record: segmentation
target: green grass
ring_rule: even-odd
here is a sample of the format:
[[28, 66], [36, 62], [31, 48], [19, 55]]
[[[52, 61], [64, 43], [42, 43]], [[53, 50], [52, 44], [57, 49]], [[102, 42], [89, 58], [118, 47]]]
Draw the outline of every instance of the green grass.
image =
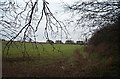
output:
[[[80, 45], [73, 45], [72, 44], [70, 45], [70, 44], [53, 44], [53, 45], [50, 45], [50, 44], [39, 44], [37, 43], [37, 44], [34, 44], [34, 43], [25, 43], [26, 46], [26, 51], [29, 54], [29, 58], [27, 58], [27, 55], [25, 59], [29, 60], [30, 59], [31, 60], [32, 59], [34, 62], [32, 62], [32, 64], [38, 64], [38, 65], [42, 65], [42, 66], [47, 64], [50, 64], [55, 62], [59, 62], [59, 61], [66, 61], [70, 63], [72, 63], [73, 62], [73, 54], [74, 54], [75, 49], [81, 49], [82, 50], [83, 49], [83, 46], [80, 46]], [[15, 42], [15, 44], [14, 43], [10, 47], [8, 52], [8, 55], [6, 54], [7, 53], [7, 50], [5, 50], [3, 58], [4, 57], [4, 59], [10, 60], [8, 60], [13, 62], [22, 61], [22, 62], [19, 63], [27, 62], [26, 61], [22, 61], [24, 58], [23, 58], [23, 53], [22, 52], [24, 52], [23, 48], [24, 49], [24, 47], [23, 46], [21, 46], [22, 43], [19, 42]], [[2, 45], [3, 47], [2, 48], [4, 48], [6, 42], [3, 42], [3, 45]], [[36, 48], [36, 46], [38, 47]], [[28, 61], [27, 61], [28, 62]], [[30, 62], [30, 61], [29, 62]]]
[[[25, 43], [26, 49], [26, 51], [30, 56], [35, 57], [40, 57], [38, 56], [45, 57], [51, 57], [49, 56], [54, 57], [59, 57], [63, 56], [67, 57], [71, 56], [76, 48], [81, 48], [84, 46], [76, 45], [62, 44], [52, 44], [54, 45], [46, 44], [40, 44], [36, 43], [38, 44], [30, 43]], [[13, 57], [11, 58], [16, 57], [22, 57], [23, 56], [22, 52], [24, 52], [24, 46], [22, 45], [21, 47], [21, 43], [17, 42], [16, 43], [11, 45], [8, 52], [9, 57]], [[3, 43], [2, 47], [3, 49], [5, 45], [3, 41]], [[5, 51], [5, 56], [7, 52], [7, 48]], [[37, 45], [37, 49], [36, 47]]]

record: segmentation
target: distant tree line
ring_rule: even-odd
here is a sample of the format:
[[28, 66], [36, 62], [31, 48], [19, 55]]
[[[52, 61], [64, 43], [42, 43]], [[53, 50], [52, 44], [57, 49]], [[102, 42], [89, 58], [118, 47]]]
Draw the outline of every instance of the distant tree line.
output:
[[51, 40], [47, 40], [46, 43], [58, 44], [77, 44], [82, 45], [87, 44], [83, 41], [78, 41], [74, 42], [73, 40], [66, 40], [65, 43], [64, 43], [60, 40], [56, 40], [55, 42]]
[[[39, 42], [42, 43], [46, 44], [45, 43], [56, 44], [76, 44], [83, 45], [87, 44], [83, 41], [78, 41], [74, 42], [74, 40], [66, 40], [65, 43], [64, 43], [60, 40], [56, 40], [55, 42], [52, 40], [48, 40], [45, 42]], [[8, 40], [2, 39], [0, 40], [5, 41], [6, 41]], [[25, 41], [28, 42], [32, 42], [30, 41]], [[21, 41], [17, 41], [15, 42], [19, 42]]]

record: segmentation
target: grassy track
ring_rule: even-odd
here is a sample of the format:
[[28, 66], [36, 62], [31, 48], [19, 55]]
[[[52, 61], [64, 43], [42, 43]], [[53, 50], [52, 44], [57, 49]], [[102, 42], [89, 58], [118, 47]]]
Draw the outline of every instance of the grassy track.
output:
[[[23, 54], [20, 52], [22, 52], [24, 47], [21, 46], [21, 43], [17, 42], [16, 43], [17, 46], [13, 45], [10, 46], [8, 57], [7, 57], [6, 53], [5, 53], [4, 52], [3, 61], [3, 77], [47, 77], [65, 77], [77, 77], [75, 76], [82, 77], [101, 77], [103, 76], [118, 77], [119, 74], [118, 73], [113, 65], [115, 64], [113, 62], [114, 58], [112, 57], [108, 57], [108, 58], [101, 56], [96, 53], [91, 54], [89, 55], [88, 53], [84, 52], [84, 46], [79, 45], [59, 44], [49, 45], [51, 44], [40, 44], [32, 45], [34, 44], [28, 43], [26, 43], [26, 51], [28, 52], [29, 56], [30, 57], [23, 58]], [[3, 47], [4, 49], [5, 42], [3, 42]], [[35, 48], [36, 45], [37, 45], [38, 49]], [[6, 52], [6, 49], [5, 51]]]

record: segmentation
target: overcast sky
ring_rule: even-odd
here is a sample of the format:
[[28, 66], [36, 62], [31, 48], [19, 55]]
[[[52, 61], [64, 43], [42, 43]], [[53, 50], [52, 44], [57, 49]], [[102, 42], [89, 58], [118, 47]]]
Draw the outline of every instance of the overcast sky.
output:
[[[48, 4], [50, 5], [48, 5], [50, 9], [55, 16], [58, 20], [63, 21], [70, 18], [70, 16], [68, 12], [66, 10], [65, 12], [64, 5], [65, 4], [71, 5], [76, 1], [78, 0], [45, 0], [50, 3]], [[68, 30], [68, 32], [71, 34], [67, 37], [70, 37], [66, 39], [66, 37], [64, 35], [63, 33], [62, 41], [64, 42], [68, 39], [71, 39], [75, 41], [80, 40], [84, 40], [82, 36], [80, 38], [81, 33], [80, 35], [80, 31], [78, 32], [73, 31], [74, 27], [72, 25], [70, 26], [66, 26], [69, 27]], [[44, 32], [44, 27], [40, 26], [38, 32], [37, 31], [38, 36], [37, 39], [41, 41], [46, 41], [45, 36], [44, 38], [44, 34], [43, 30]], [[51, 40], [52, 39], [53, 41], [57, 40], [61, 40], [61, 35], [56, 36], [58, 37], [49, 36]], [[41, 30], [42, 28], [42, 32]], [[44, 26], [44, 23], [43, 24]]]
[[[50, 4], [48, 5], [51, 11], [57, 19], [59, 21], [61, 21], [65, 22], [63, 21], [70, 19], [70, 13], [67, 11], [65, 11], [64, 6], [65, 4], [70, 5], [75, 4], [73, 3], [79, 0], [45, 0]], [[61, 39], [61, 35], [60, 35], [61, 33], [59, 33], [56, 37], [53, 35], [49, 35], [50, 39], [54, 41], [57, 40], [63, 40], [61, 41], [65, 42], [68, 39], [74, 40], [75, 41], [80, 40], [84, 40], [84, 39], [81, 35], [81, 34], [83, 30], [80, 28], [78, 29], [80, 30], [74, 31], [73, 32], [74, 26], [74, 24], [68, 25], [70, 26], [66, 25], [66, 26], [70, 35], [68, 35], [68, 38], [67, 38], [66, 37], [64, 33], [62, 31], [62, 39]], [[44, 18], [40, 25], [36, 34], [37, 38], [37, 41], [46, 41], [46, 39], [44, 35], [45, 25], [45, 21]], [[25, 2], [29, 0], [8, 0], [11, 1], [15, 1], [18, 5], [19, 3], [19, 6], [23, 7], [25, 6]], [[40, 14], [42, 7], [42, 0], [39, 0], [38, 5], [38, 14]], [[88, 0], [80, 0], [81, 2], [84, 1], [90, 1]], [[6, 0], [3, 0], [0, 2], [4, 1], [8, 1]], [[31, 1], [35, 1], [37, 0], [33, 0]], [[2, 13], [2, 12], [0, 13], [1, 15]], [[2, 27], [1, 25], [0, 28]]]
[[[59, 21], [63, 21], [69, 17], [67, 13], [66, 15], [66, 11], [65, 13], [64, 10], [63, 6], [64, 8], [63, 4], [66, 3], [64, 4], [69, 4], [69, 5], [74, 3], [76, 1], [74, 0], [45, 0], [50, 4], [48, 5], [51, 11], [54, 15]], [[45, 37], [44, 36], [45, 22], [44, 18], [40, 25], [36, 34], [37, 38], [37, 41], [46, 41]], [[24, 7], [25, 6], [25, 2], [29, 0], [9, 0], [7, 1], [13, 1], [11, 2], [15, 1], [20, 7]], [[37, 13], [40, 13], [42, 8], [42, 0], [39, 0], [38, 5], [39, 12]], [[50, 39], [52, 39], [54, 41], [59, 39], [60, 41], [61, 38], [59, 34], [56, 38], [50, 35], [50, 37], [49, 35]], [[5, 1], [6, 3], [7, 0], [4, 0], [0, 1], [0, 2], [4, 2]], [[0, 12], [1, 17], [3, 13], [0, 11]], [[63, 41], [65, 41], [66, 40], [63, 36]], [[3, 26], [0, 26], [0, 30], [2, 27]], [[72, 31], [70, 29], [72, 28], [70, 28], [69, 31]], [[33, 0], [31, 1], [35, 1], [37, 0]], [[75, 38], [76, 40], [76, 37]]]
[[[48, 5], [50, 9], [57, 19], [64, 22], [64, 21], [69, 19], [70, 21], [71, 16], [69, 12], [67, 11], [65, 11], [64, 4], [71, 5], [75, 3], [77, 1], [81, 2], [85, 1], [83, 2], [88, 1], [98, 1], [96, 0], [45, 0], [50, 4]], [[70, 35], [68, 39], [71, 39], [75, 41], [81, 40], [85, 40], [85, 36], [84, 38], [82, 35], [85, 31], [88, 31], [88, 29], [84, 28], [86, 29], [79, 28], [75, 31], [73, 30], [75, 25], [73, 24], [75, 23], [72, 24], [66, 27], [68, 27], [68, 32], [69, 30]], [[43, 31], [44, 31], [44, 27], [41, 27], [40, 25], [39, 30], [37, 34], [38, 34], [38, 40], [42, 41], [46, 41], [45, 40], [44, 36], [42, 36], [44, 32]], [[62, 37], [58, 36], [55, 38], [51, 36], [50, 38], [55, 41], [56, 40], [60, 40], [61, 38]], [[67, 40], [63, 34], [63, 36], [62, 41], [66, 42], [64, 41]], [[113, 1], [111, 0], [97, 0], [100, 1]], [[44, 26], [44, 23], [43, 24]], [[42, 29], [42, 32], [41, 30]], [[42, 35], [39, 35], [40, 34]]]
[[[64, 6], [64, 4], [71, 5], [75, 3], [73, 2], [80, 1], [78, 0], [45, 0], [50, 4], [48, 5], [51, 11], [57, 19], [57, 20], [65, 22], [63, 21], [70, 19], [70, 13], [67, 12], [69, 11], [65, 11]], [[84, 39], [81, 35], [81, 34], [84, 30], [80, 28], [77, 28], [80, 30], [74, 31], [73, 32], [74, 26], [74, 24], [72, 24], [68, 26], [65, 27], [68, 27], [68, 32], [70, 33], [69, 38], [66, 39], [65, 35], [63, 33], [62, 37], [63, 36], [62, 40], [64, 43], [67, 39], [71, 39], [75, 41], [80, 40], [84, 40]], [[46, 40], [44, 36], [45, 22], [44, 18], [40, 25], [38, 29], [39, 29], [36, 34], [37, 38], [37, 41], [46, 41]], [[53, 41], [57, 40], [61, 40], [61, 36], [59, 34], [55, 39], [54, 35], [50, 36], [49, 35], [50, 39], [54, 40]], [[14, 0], [15, 1], [21, 6], [26, 6], [24, 5], [25, 3], [21, 1], [29, 1], [27, 0]], [[38, 6], [39, 12], [38, 13], [41, 11], [42, 7], [42, 0], [39, 0]], [[93, 1], [91, 0], [80, 0], [82, 2], [83, 1]], [[31, 1], [35, 1], [37, 0], [33, 0]], [[2, 0], [5, 1], [7, 0]], [[9, 0], [12, 1], [13, 1], [13, 0]], [[101, 1], [103, 0], [98, 0]]]

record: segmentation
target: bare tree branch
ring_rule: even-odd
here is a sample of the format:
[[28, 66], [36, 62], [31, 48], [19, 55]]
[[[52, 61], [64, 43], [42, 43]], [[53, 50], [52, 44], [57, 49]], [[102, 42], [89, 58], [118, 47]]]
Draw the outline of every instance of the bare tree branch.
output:
[[[77, 28], [87, 28], [89, 30], [91, 28], [93, 28], [93, 29], [92, 29], [89, 31], [88, 32], [89, 34], [91, 30], [92, 33], [91, 34], [95, 31], [94, 29], [95, 28], [98, 29], [99, 29], [107, 25], [107, 24], [111, 24], [117, 21], [118, 17], [120, 14], [120, 2], [119, 0], [109, 1], [101, 1], [95, 0], [93, 1], [83, 1], [85, 2], [79, 1], [77, 2], [72, 5], [68, 5], [64, 4], [65, 10], [66, 10], [72, 14], [72, 18], [70, 18], [69, 22], [68, 20], [69, 25], [73, 23], [74, 23], [75, 27], [74, 31], [75, 30], [80, 30]], [[87, 33], [87, 31], [83, 31], [85, 32]]]
[[[9, 41], [7, 42], [5, 48], [3, 48], [9, 50], [10, 47], [12, 43], [13, 42], [18, 39], [20, 39], [21, 40], [23, 44], [22, 43], [24, 49], [23, 54], [25, 56], [29, 56], [29, 55], [26, 50], [26, 41], [32, 40], [30, 41], [32, 41], [36, 44], [36, 48], [39, 48], [37, 47], [36, 32], [38, 31], [38, 27], [39, 27], [41, 22], [44, 18], [45, 15], [45, 18], [46, 24], [44, 33], [46, 38], [46, 39], [50, 39], [49, 36], [50, 35], [49, 32], [53, 33], [57, 35], [61, 30], [61, 32], [63, 31], [67, 37], [67, 33], [65, 28], [64, 30], [62, 25], [55, 17], [48, 6], [49, 3], [45, 0], [42, 0], [43, 3], [42, 6], [41, 14], [39, 14], [37, 13], [38, 9], [38, 4], [39, 0], [34, 1], [30, 0], [26, 1], [27, 2], [23, 1], [25, 5], [24, 7], [24, 4], [21, 8], [20, 4], [16, 3], [14, 0], [12, 1], [6, 1], [0, 2], [0, 7], [1, 5], [0, 12], [1, 10], [0, 17], [1, 17], [0, 20], [0, 26], [2, 26], [2, 30], [1, 28], [0, 33], [6, 40], [7, 37]], [[37, 24], [33, 24], [34, 21]], [[37, 14], [38, 16], [35, 15]], [[53, 47], [55, 50], [54, 46]], [[55, 30], [56, 29], [58, 30]]]

